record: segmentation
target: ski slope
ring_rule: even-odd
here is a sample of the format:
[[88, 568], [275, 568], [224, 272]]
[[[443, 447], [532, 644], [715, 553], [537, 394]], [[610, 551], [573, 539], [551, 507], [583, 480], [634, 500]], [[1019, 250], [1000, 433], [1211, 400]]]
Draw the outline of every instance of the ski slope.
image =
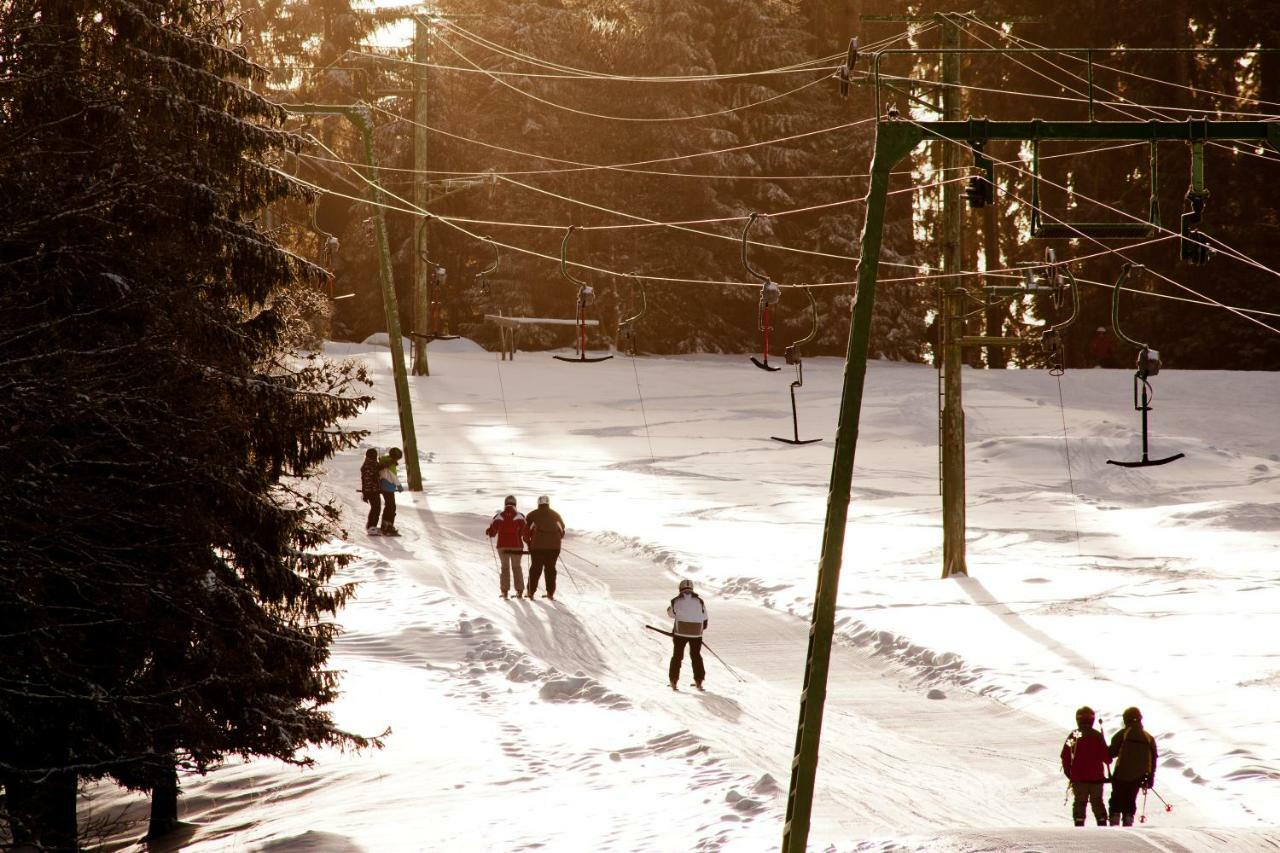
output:
[[[578, 366], [528, 352], [507, 363], [461, 340], [430, 347], [431, 377], [410, 379], [426, 491], [400, 495], [399, 539], [366, 537], [357, 487], [363, 447], [332, 461], [323, 484], [348, 507], [349, 578], [360, 584], [332, 656], [346, 691], [334, 710], [343, 727], [369, 735], [390, 729], [383, 751], [314, 753], [315, 767], [301, 769], [267, 761], [237, 763], [183, 782], [182, 816], [192, 826], [167, 848], [197, 851], [762, 851], [779, 847], [843, 362], [809, 358], [798, 397], [801, 436], [828, 440], [795, 448], [769, 439], [790, 433], [789, 370], [766, 375], [737, 355], [625, 359]], [[941, 537], [937, 475], [936, 374], [926, 366], [873, 362], [868, 369], [810, 849], [817, 851], [996, 850], [1280, 850], [1280, 669], [1273, 631], [1280, 605], [1280, 375], [1168, 371], [1153, 380], [1152, 456], [1184, 451], [1186, 460], [1142, 471], [1105, 464], [1139, 455], [1128, 371], [1071, 371], [1059, 381], [1041, 372], [966, 372], [970, 578], [939, 580]], [[1151, 799], [1141, 828], [1073, 830], [1057, 755], [1079, 704], [1093, 705], [1109, 735], [1127, 705], [1139, 705], [1162, 753], [1156, 786], [1174, 810]], [[501, 600], [485, 525], [510, 492], [527, 512], [544, 492], [570, 526], [556, 600]], [[642, 626], [669, 627], [664, 610], [680, 577], [692, 578], [709, 605], [708, 643], [743, 677], [739, 682], [709, 654], [706, 694], [665, 684], [669, 641]], [[357, 422], [379, 449], [401, 443], [386, 347], [331, 344], [330, 354], [368, 363], [378, 400]], [[145, 828], [145, 799], [99, 786], [84, 820], [106, 822], [107, 849], [132, 849]]]

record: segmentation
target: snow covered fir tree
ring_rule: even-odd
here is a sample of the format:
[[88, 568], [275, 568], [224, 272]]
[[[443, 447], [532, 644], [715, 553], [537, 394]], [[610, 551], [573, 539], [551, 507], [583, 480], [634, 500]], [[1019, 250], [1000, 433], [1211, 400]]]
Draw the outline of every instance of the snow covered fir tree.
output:
[[361, 437], [340, 425], [366, 405], [360, 371], [291, 349], [290, 295], [323, 273], [277, 245], [256, 219], [268, 204], [298, 192], [268, 161], [297, 149], [300, 140], [279, 128], [283, 113], [243, 85], [263, 72], [231, 48], [227, 10], [200, 3], [6, 3], [0, 25], [4, 71], [0, 331], [4, 352], [4, 531], [1, 537], [0, 772], [10, 839], [53, 851], [76, 847], [79, 786], [105, 777], [154, 794], [153, 832], [168, 832], [176, 820], [177, 770], [205, 770], [229, 755], [263, 755], [303, 762], [307, 745], [368, 743], [337, 728], [324, 709], [337, 683], [326, 664], [337, 612], [351, 589], [330, 579], [345, 557], [320, 552], [337, 530], [338, 509], [308, 482], [319, 464]]
[[342, 0], [6, 0], [0, 22], [0, 850], [380, 853], [524, 851], [1260, 851], [1280, 848], [1280, 665], [1266, 643], [1280, 609], [1280, 300], [1275, 177], [1280, 166], [1280, 24], [1265, 4], [987, 2], [980, 7], [864, 0], [446, 0], [418, 5]]

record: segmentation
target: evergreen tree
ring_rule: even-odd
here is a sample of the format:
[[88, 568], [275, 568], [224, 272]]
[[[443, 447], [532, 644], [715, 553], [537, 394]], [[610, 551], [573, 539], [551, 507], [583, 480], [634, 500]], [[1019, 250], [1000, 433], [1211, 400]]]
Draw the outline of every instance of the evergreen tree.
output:
[[305, 483], [318, 464], [360, 437], [336, 425], [364, 407], [355, 369], [287, 350], [290, 333], [280, 310], [298, 288], [315, 287], [318, 271], [283, 250], [253, 222], [267, 204], [298, 194], [264, 162], [300, 142], [278, 129], [282, 113], [237, 80], [262, 81], [265, 73], [229, 47], [231, 24], [215, 6], [196, 2], [17, 0], [0, 8], [0, 318], [0, 414], [4, 416], [0, 598], [0, 770], [6, 790], [4, 812], [13, 840], [59, 850], [76, 848], [76, 781], [106, 777], [159, 793], [153, 830], [162, 831], [176, 820], [176, 765], [204, 771], [228, 754], [267, 755], [298, 762], [306, 744], [366, 743], [337, 729], [323, 708], [336, 694], [335, 676], [325, 669], [335, 613], [351, 590], [331, 580], [342, 560], [316, 551], [337, 532], [338, 511]]

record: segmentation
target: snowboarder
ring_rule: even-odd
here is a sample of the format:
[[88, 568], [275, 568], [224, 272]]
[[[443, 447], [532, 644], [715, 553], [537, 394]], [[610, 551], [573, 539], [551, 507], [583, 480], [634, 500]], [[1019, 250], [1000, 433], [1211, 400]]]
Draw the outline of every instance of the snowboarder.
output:
[[673, 690], [678, 689], [678, 679], [684, 655], [684, 649], [688, 644], [696, 688], [702, 690], [705, 677], [705, 670], [701, 654], [703, 633], [709, 624], [705, 603], [693, 590], [693, 582], [687, 578], [679, 582], [677, 597], [673, 598], [666, 613], [675, 620], [673, 628], [673, 651], [669, 666], [669, 683]]
[[1155, 739], [1143, 729], [1141, 711], [1134, 706], [1123, 711], [1124, 728], [1113, 736], [1108, 752], [1116, 761], [1112, 777], [1112, 791], [1110, 799], [1110, 825], [1132, 826], [1137, 809], [1137, 796], [1139, 789], [1146, 790], [1154, 787], [1154, 776], [1158, 754]]
[[524, 594], [524, 582], [521, 564], [526, 526], [525, 516], [516, 509], [517, 502], [515, 496], [509, 495], [504, 499], [504, 508], [494, 516], [485, 534], [491, 538], [496, 537], [496, 545], [500, 560], [500, 589], [502, 598], [508, 598], [511, 581], [513, 576], [517, 599]]
[[382, 501], [379, 485], [378, 453], [376, 449], [371, 448], [366, 451], [365, 459], [360, 471], [362, 500], [370, 505], [366, 523], [366, 530], [369, 535], [379, 535], [378, 527]]
[[562, 517], [551, 508], [548, 495], [541, 495], [537, 500], [537, 508], [527, 516], [525, 539], [528, 544], [531, 560], [528, 582], [528, 598], [534, 599], [540, 578], [545, 571], [546, 585], [546, 598], [555, 600], [557, 570], [556, 565], [560, 553], [561, 543], [566, 531]]
[[379, 457], [379, 485], [384, 505], [382, 509], [380, 535], [396, 536], [400, 535], [394, 524], [396, 513], [395, 493], [404, 491], [399, 479], [397, 465], [403, 454], [399, 448], [391, 447], [385, 456]]
[[1076, 711], [1076, 729], [1069, 734], [1061, 752], [1062, 767], [1074, 796], [1072, 811], [1075, 826], [1084, 826], [1086, 821], [1086, 809], [1090, 806], [1099, 826], [1108, 826], [1108, 815], [1103, 800], [1103, 788], [1111, 762], [1107, 744], [1101, 732], [1093, 728], [1096, 713], [1085, 705]]

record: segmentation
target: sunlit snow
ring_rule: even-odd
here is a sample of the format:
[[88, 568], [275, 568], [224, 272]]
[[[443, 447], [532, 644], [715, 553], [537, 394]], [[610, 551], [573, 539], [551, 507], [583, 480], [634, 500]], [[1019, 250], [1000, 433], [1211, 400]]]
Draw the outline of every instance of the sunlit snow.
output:
[[[780, 844], [843, 361], [809, 358], [798, 395], [800, 436], [827, 440], [795, 448], [769, 439], [790, 434], [789, 370], [767, 375], [739, 356], [640, 357], [580, 366], [525, 352], [509, 363], [460, 340], [430, 346], [431, 377], [410, 379], [426, 492], [402, 494], [398, 539], [366, 537], [358, 488], [363, 447], [332, 460], [323, 482], [347, 508], [348, 549], [358, 557], [344, 575], [360, 584], [332, 660], [346, 675], [335, 715], [344, 728], [372, 735], [390, 727], [384, 751], [316, 754], [309, 770], [259, 760], [183, 780], [182, 818], [192, 824], [179, 848], [194, 851], [760, 851]], [[970, 578], [941, 580], [935, 372], [924, 365], [871, 363], [859, 436], [811, 850], [1261, 850], [1280, 842], [1280, 673], [1275, 633], [1280, 604], [1280, 375], [1165, 371], [1153, 380], [1152, 455], [1187, 454], [1160, 469], [1120, 469], [1105, 462], [1139, 455], [1129, 371], [1069, 371], [1059, 382], [1042, 371], [965, 372]], [[1125, 707], [1138, 704], [1162, 751], [1156, 787], [1174, 809], [1151, 798], [1142, 827], [1073, 830], [1057, 755], [1079, 704], [1093, 705], [1109, 735]], [[556, 600], [501, 600], [485, 524], [509, 492], [525, 511], [545, 492], [570, 526]], [[667, 688], [668, 641], [643, 626], [668, 627], [664, 610], [680, 577], [692, 578], [709, 605], [708, 643], [746, 679], [741, 684], [708, 655], [708, 693]], [[379, 449], [401, 444], [387, 350], [370, 345], [332, 344], [329, 355], [365, 360], [375, 376], [377, 401], [358, 422]], [[145, 799], [99, 787], [86, 815], [141, 821], [112, 828], [117, 850], [145, 832]]]

